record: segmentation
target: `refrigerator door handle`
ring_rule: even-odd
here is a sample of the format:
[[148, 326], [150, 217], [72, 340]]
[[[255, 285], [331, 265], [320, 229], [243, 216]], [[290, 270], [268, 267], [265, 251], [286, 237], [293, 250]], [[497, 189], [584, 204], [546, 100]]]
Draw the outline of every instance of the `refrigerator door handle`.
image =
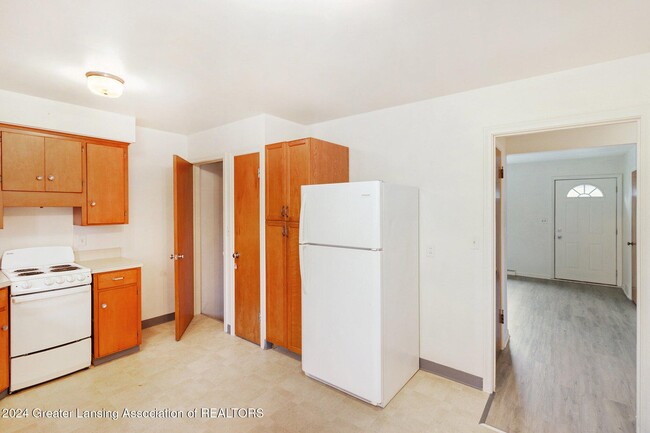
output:
[[303, 264], [305, 256], [304, 249], [307, 247], [304, 245], [300, 245], [299, 248], [299, 268], [301, 279], [301, 284], [302, 294], [306, 296], [307, 293], [305, 288], [307, 279], [306, 280], [306, 276], [304, 273], [304, 268]]
[[300, 210], [299, 233], [299, 243], [303, 242], [306, 220], [307, 222], [306, 213], [307, 206], [306, 204], [307, 200], [307, 196], [303, 195], [301, 202]]

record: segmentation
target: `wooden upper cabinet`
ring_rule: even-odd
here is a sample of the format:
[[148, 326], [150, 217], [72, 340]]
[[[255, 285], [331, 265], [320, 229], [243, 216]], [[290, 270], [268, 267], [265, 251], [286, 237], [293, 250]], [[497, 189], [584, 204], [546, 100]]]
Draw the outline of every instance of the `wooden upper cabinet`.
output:
[[61, 139], [45, 138], [44, 142], [45, 168], [44, 172], [45, 176], [45, 190], [53, 192], [83, 192], [83, 171], [82, 142], [78, 141]]
[[286, 148], [283, 143], [266, 146], [265, 170], [266, 174], [266, 220], [283, 220], [285, 212], [286, 201], [286, 183], [284, 180], [284, 174], [286, 170]]
[[74, 192], [81, 193], [83, 189], [83, 171], [82, 142], [69, 139], [58, 139], [34, 135], [6, 132], [2, 133], [2, 156], [3, 190], [8, 191], [41, 192]]
[[86, 224], [90, 225], [101, 224], [124, 224], [128, 222], [128, 170], [127, 147], [87, 143], [86, 147], [87, 195], [87, 217]]
[[288, 142], [275, 143], [266, 146], [266, 220], [299, 222], [301, 201], [301, 185], [345, 182], [349, 181], [349, 153], [347, 147], [342, 146], [312, 138], [307, 138]]
[[45, 191], [45, 182], [44, 173], [45, 169], [44, 146], [44, 138], [40, 136], [6, 132], [2, 132], [2, 189], [6, 191]]

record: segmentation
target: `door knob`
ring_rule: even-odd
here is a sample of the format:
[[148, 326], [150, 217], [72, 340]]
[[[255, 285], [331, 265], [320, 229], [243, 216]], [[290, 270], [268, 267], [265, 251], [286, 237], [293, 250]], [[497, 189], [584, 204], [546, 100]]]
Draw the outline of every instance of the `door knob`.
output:
[[628, 247], [629, 246], [633, 246], [637, 244], [634, 242], [627, 242]]
[[185, 258], [183, 254], [176, 255], [172, 253], [169, 258], [172, 260], [177, 260]]
[[232, 257], [235, 259], [239, 258], [240, 254], [237, 252], [236, 252], [232, 254]]

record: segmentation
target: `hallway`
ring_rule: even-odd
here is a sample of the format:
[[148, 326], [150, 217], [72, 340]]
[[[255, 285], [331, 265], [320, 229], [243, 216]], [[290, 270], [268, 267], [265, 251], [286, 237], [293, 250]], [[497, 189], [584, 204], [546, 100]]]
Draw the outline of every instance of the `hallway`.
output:
[[508, 281], [508, 302], [510, 343], [497, 359], [497, 390], [486, 420], [487, 424], [509, 433], [635, 432], [636, 372], [636, 307], [618, 288], [577, 283], [510, 277]]

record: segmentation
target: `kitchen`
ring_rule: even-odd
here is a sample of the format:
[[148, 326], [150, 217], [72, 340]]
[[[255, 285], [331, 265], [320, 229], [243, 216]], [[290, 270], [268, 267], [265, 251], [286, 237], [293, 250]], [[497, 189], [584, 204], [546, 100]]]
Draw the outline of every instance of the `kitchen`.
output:
[[[337, 120], [293, 121], [285, 112], [261, 110], [220, 123], [166, 132], [167, 118], [156, 125], [126, 109], [114, 110], [112, 101], [97, 102], [81, 94], [86, 91], [83, 74], [91, 68], [83, 65], [69, 90], [80, 98], [77, 102], [53, 95], [34, 84], [31, 89], [3, 75], [0, 94], [0, 122], [129, 143], [129, 224], [91, 227], [73, 225], [73, 208], [6, 207], [4, 213], [4, 227], [0, 232], [2, 251], [27, 247], [69, 245], [76, 251], [108, 250], [107, 256], [133, 258], [142, 264], [142, 320], [154, 319], [174, 312], [173, 262], [168, 259], [173, 250], [172, 156], [176, 154], [194, 163], [222, 159], [226, 166], [234, 155], [264, 151], [264, 145], [312, 136], [350, 147], [350, 181], [381, 180], [420, 187], [420, 358], [467, 374], [470, 379], [482, 379], [486, 393], [491, 391], [488, 355], [493, 351], [487, 333], [490, 304], [487, 293], [492, 274], [489, 262], [492, 246], [486, 209], [485, 131], [495, 125], [539, 125], [571, 123], [637, 115], [644, 119], [645, 111], [629, 108], [647, 106], [647, 96], [640, 91], [650, 68], [650, 61], [645, 53], [626, 53], [618, 57], [632, 56], [600, 64], [604, 58], [567, 66], [563, 72], [539, 71], [528, 76], [549, 74], [542, 77], [509, 78], [494, 86], [436, 98], [422, 95], [421, 101], [397, 107], [395, 103]], [[220, 334], [214, 337], [215, 343], [246, 354], [243, 363], [251, 366], [258, 356], [274, 356], [249, 344], [243, 348], [232, 346]], [[143, 330], [143, 346], [136, 357], [147, 357], [147, 344], [165, 344], [154, 327], [149, 341]], [[13, 39], [15, 47], [3, 46], [16, 68], [25, 55], [14, 51], [23, 42]], [[125, 98], [136, 98], [137, 83], [125, 74]], [[102, 375], [101, 369], [120, 375], [109, 363], [90, 370]], [[18, 400], [20, 393], [2, 400], [3, 407]], [[77, 385], [86, 372], [64, 379]], [[295, 368], [274, 357], [280, 370]], [[181, 340], [180, 345], [198, 357], [197, 351]], [[115, 386], [107, 375], [101, 383], [111, 389]], [[646, 369], [642, 359], [639, 369], [643, 385]], [[645, 307], [641, 302], [638, 315], [647, 318]], [[168, 378], [162, 385], [181, 385]], [[57, 64], [43, 59], [36, 64]], [[640, 328], [642, 344], [647, 338]], [[644, 388], [639, 388], [640, 399], [644, 397]]]

